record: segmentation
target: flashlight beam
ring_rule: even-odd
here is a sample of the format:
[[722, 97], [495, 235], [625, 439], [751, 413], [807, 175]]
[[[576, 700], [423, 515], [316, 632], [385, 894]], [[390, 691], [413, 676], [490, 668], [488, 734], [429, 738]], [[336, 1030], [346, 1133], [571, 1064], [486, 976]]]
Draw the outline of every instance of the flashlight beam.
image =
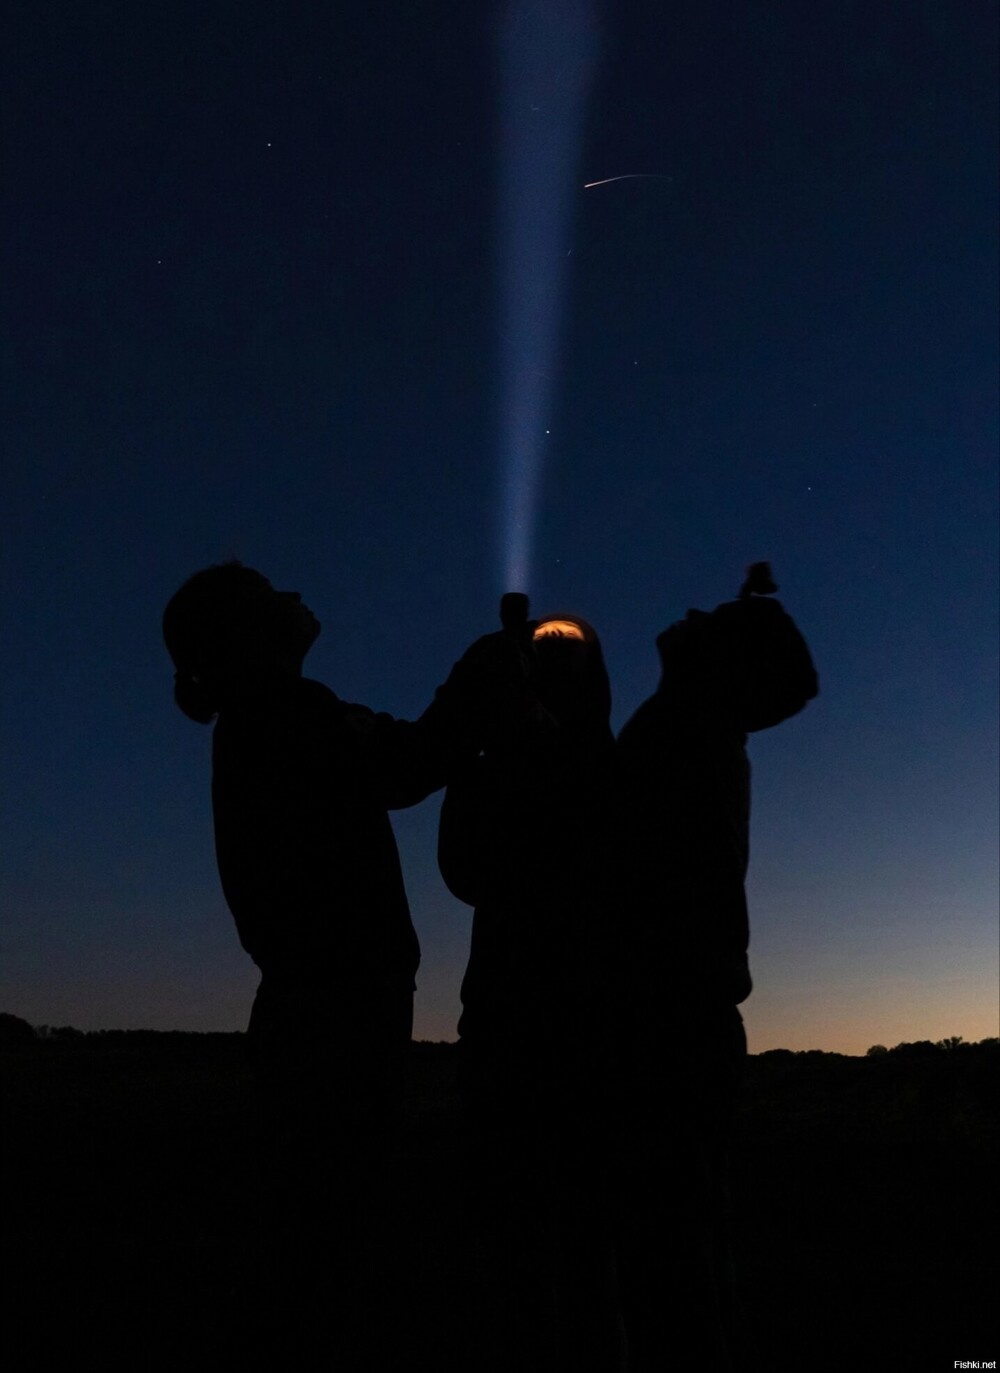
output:
[[506, 0], [502, 25], [497, 31], [500, 85], [500, 148], [498, 263], [501, 350], [498, 393], [503, 494], [499, 523], [504, 587], [526, 592], [531, 583], [532, 560], [544, 485], [547, 430], [558, 389], [558, 359], [568, 278], [570, 243], [586, 103], [598, 51], [597, 0]]

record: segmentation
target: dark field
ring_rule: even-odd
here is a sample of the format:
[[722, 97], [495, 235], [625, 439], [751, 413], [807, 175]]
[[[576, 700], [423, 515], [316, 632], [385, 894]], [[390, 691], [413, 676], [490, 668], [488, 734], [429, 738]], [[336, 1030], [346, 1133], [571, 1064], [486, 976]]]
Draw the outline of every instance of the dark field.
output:
[[[254, 1363], [237, 1291], [243, 1259], [255, 1243], [257, 1210], [252, 1096], [238, 1035], [105, 1034], [43, 1040], [3, 1051], [4, 1145], [2, 1221], [5, 1368], [46, 1372], [93, 1363], [100, 1368], [242, 1368]], [[772, 1053], [750, 1059], [740, 1109], [734, 1162], [737, 1262], [763, 1370], [951, 1370], [955, 1360], [991, 1360], [1000, 1353], [995, 1315], [998, 1127], [996, 1081], [1000, 1047], [993, 1041], [978, 1045], [906, 1046], [875, 1057]], [[377, 1221], [371, 1359], [373, 1369], [476, 1373], [484, 1340], [462, 1295], [475, 1280], [458, 1188], [460, 1152], [452, 1047], [416, 1045], [403, 1134], [392, 1152]], [[493, 1290], [494, 1310], [503, 1319], [505, 1292]]]

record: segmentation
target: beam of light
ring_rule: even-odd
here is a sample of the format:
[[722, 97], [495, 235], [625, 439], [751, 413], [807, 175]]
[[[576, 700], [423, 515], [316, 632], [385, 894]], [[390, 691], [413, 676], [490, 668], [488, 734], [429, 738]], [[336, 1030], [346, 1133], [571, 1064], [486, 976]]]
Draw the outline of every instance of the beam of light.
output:
[[671, 181], [673, 177], [663, 174], [646, 174], [634, 173], [632, 174], [623, 174], [599, 180], [593, 181], [589, 183], [584, 183], [584, 189], [588, 189], [605, 185], [611, 184], [618, 181], [629, 179], [658, 179]]
[[596, 17], [592, 0], [508, 0], [499, 36], [501, 84], [500, 287], [500, 388], [503, 497], [501, 504], [500, 555], [503, 589], [528, 590], [542, 471], [542, 457], [552, 399], [568, 253], [566, 249], [584, 111], [597, 51]]

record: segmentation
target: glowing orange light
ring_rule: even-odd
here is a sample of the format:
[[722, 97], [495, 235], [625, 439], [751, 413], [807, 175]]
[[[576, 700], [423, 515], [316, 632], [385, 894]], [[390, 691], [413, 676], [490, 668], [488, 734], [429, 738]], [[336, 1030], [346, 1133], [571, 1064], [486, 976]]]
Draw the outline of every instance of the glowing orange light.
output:
[[544, 638], [566, 638], [584, 641], [585, 637], [584, 633], [578, 625], [570, 621], [564, 620], [547, 620], [538, 625], [533, 634], [533, 640], [537, 641]]

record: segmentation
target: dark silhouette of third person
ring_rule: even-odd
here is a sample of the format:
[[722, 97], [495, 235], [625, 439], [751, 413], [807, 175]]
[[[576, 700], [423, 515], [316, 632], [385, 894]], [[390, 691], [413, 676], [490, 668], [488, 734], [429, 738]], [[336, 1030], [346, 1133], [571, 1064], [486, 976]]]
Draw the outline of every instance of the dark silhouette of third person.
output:
[[755, 564], [737, 599], [707, 613], [693, 610], [657, 638], [662, 671], [659, 688], [623, 727], [616, 745], [613, 813], [615, 830], [614, 885], [619, 897], [614, 933], [614, 993], [608, 998], [616, 1045], [608, 1096], [617, 1180], [616, 1255], [630, 1373], [704, 1365], [719, 1373], [751, 1367], [755, 1356], [737, 1301], [730, 1244], [727, 1155], [747, 1043], [738, 1006], [750, 995], [749, 926], [744, 885], [749, 857], [750, 768], [745, 747], [748, 733], [774, 726], [802, 709], [819, 688], [805, 640], [776, 600], [768, 564]]

